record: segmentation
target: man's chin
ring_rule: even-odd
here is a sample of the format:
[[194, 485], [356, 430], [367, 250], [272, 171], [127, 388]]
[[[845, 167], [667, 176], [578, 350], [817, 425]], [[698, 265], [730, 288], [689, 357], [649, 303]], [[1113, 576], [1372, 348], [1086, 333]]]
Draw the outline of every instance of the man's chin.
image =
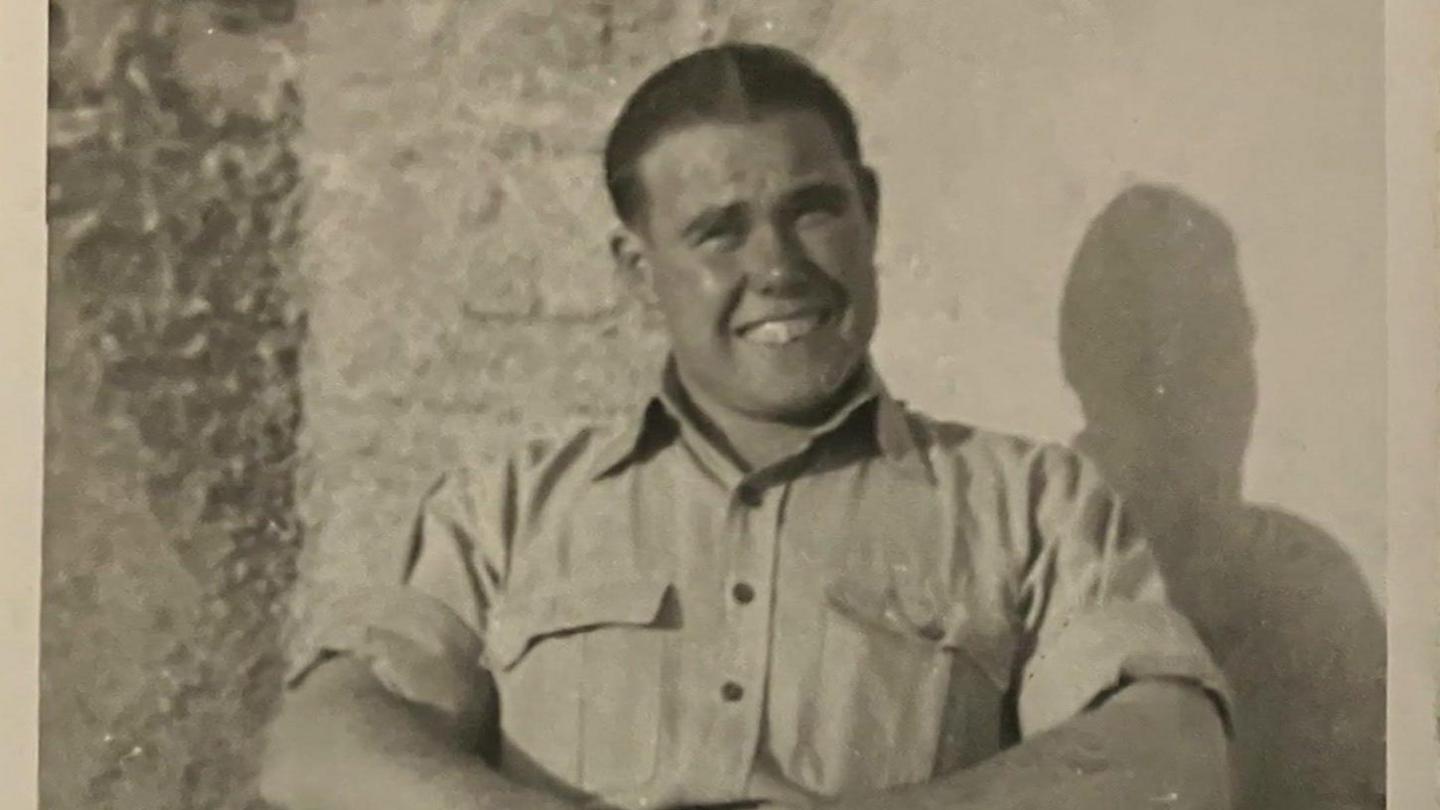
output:
[[765, 367], [733, 367], [729, 375], [688, 375], [683, 363], [678, 364], [680, 379], [703, 411], [707, 405], [724, 408], [753, 420], [802, 425], [821, 423], [843, 405], [859, 376], [859, 371], [864, 364], [863, 356], [846, 362], [798, 363]]
[[850, 387], [850, 376], [839, 376], [837, 382], [805, 387], [777, 386], [761, 392], [752, 392], [746, 409], [751, 418], [791, 424], [817, 424], [824, 421], [843, 405]]

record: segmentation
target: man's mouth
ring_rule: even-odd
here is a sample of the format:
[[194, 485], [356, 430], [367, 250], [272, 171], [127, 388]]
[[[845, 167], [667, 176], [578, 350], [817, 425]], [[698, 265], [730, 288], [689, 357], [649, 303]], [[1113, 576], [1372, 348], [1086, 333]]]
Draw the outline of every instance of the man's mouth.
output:
[[744, 324], [736, 331], [740, 338], [749, 342], [772, 346], [783, 345], [796, 341], [812, 333], [827, 323], [830, 319], [828, 312], [821, 310], [817, 310], [761, 319]]

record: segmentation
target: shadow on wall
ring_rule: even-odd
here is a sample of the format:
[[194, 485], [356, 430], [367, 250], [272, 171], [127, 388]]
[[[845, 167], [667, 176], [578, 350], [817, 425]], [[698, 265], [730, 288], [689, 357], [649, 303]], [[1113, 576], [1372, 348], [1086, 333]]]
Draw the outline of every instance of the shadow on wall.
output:
[[1081, 401], [1086, 425], [1075, 441], [1078, 448], [1096, 460], [1151, 536], [1176, 602], [1194, 621], [1229, 677], [1236, 696], [1235, 766], [1238, 778], [1237, 807], [1246, 810], [1384, 807], [1385, 624], [1356, 564], [1336, 540], [1298, 516], [1242, 501], [1242, 468], [1258, 396], [1252, 347], [1256, 329], [1242, 288], [1235, 237], [1220, 216], [1175, 188], [1141, 185], [1126, 189], [1093, 221], [1073, 260], [1061, 310], [1060, 343], [1066, 379]]

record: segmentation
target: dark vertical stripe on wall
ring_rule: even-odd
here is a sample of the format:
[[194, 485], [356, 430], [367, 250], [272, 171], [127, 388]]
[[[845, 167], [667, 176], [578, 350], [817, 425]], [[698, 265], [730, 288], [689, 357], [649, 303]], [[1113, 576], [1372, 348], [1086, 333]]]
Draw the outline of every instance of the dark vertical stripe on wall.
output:
[[52, 1], [49, 179], [50, 279], [42, 642], [41, 793], [46, 808], [257, 808], [254, 774], [261, 731], [278, 698], [280, 623], [302, 534], [295, 515], [297, 443], [302, 404], [296, 375], [306, 322], [293, 297], [301, 168], [290, 145], [300, 125], [300, 100], [283, 58], [258, 67], [248, 81], [224, 80], [208, 88], [194, 80], [207, 48], [220, 36], [233, 45], [254, 37], [256, 54], [276, 54], [297, 11], [292, 0], [216, 0], [212, 2]]

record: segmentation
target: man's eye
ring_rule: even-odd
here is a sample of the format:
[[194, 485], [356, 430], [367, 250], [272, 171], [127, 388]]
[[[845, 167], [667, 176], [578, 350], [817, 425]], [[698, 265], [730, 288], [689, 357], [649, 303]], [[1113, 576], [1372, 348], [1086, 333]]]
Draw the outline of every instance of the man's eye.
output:
[[697, 240], [697, 245], [712, 250], [728, 250], [738, 246], [740, 242], [740, 233], [738, 228], [730, 227], [718, 227], [701, 232]]
[[844, 214], [844, 203], [832, 202], [814, 204], [799, 211], [796, 220], [796, 225], [801, 228], [806, 228], [827, 225]]
[[797, 220], [797, 225], [801, 228], [806, 228], [818, 226], [828, 223], [834, 219], [836, 215], [835, 211], [824, 209], [814, 209], [801, 213]]

